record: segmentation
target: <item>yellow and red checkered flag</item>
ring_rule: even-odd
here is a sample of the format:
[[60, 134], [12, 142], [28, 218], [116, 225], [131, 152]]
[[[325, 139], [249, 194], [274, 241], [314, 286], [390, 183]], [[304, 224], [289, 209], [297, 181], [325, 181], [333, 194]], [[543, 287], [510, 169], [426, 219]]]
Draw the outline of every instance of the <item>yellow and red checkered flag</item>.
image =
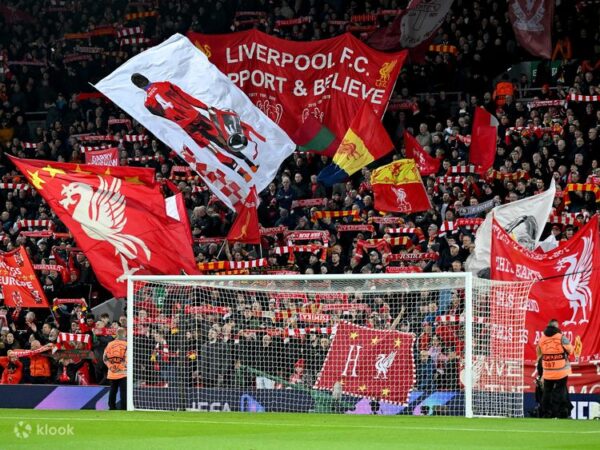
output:
[[415, 367], [413, 349], [414, 335], [393, 330], [383, 330], [364, 327], [345, 321], [340, 321], [320, 375], [315, 384], [314, 389], [332, 390], [340, 386], [343, 393], [404, 405], [408, 403], [410, 392], [415, 383]]

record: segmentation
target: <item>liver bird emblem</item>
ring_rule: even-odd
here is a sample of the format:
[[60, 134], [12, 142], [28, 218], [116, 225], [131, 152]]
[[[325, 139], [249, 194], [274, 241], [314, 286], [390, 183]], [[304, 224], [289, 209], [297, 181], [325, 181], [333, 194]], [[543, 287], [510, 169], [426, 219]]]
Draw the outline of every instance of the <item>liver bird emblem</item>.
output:
[[109, 242], [115, 248], [115, 254], [120, 256], [123, 272], [115, 281], [124, 282], [128, 276], [140, 270], [143, 266], [138, 263], [138, 267], [129, 267], [130, 262], [138, 260], [139, 248], [143, 252], [148, 262], [151, 257], [151, 253], [144, 241], [135, 236], [122, 233], [123, 229], [127, 222], [125, 214], [126, 206], [125, 198], [120, 192], [122, 180], [115, 178], [109, 183], [102, 177], [98, 176], [100, 184], [97, 190], [87, 184], [79, 182], [74, 182], [64, 186], [61, 193], [63, 197], [59, 204], [68, 210], [70, 206], [75, 205], [72, 215], [73, 219], [80, 223], [82, 229], [90, 239]]
[[[588, 313], [592, 308], [592, 295], [590, 287], [590, 282], [592, 274], [593, 256], [593, 238], [590, 231], [590, 236], [583, 236], [583, 249], [579, 258], [577, 253], [561, 258], [557, 263], [555, 269], [559, 271], [568, 266], [562, 281], [562, 286], [563, 294], [568, 301], [573, 313], [570, 320], [563, 322], [563, 326], [577, 323], [581, 324], [589, 322], [588, 317]], [[579, 310], [581, 310], [581, 319], [576, 323]]]
[[379, 354], [376, 361], [375, 366], [377, 370], [377, 375], [376, 373], [375, 379], [387, 379], [387, 373], [394, 361], [397, 353], [398, 352], [394, 351], [387, 355], [385, 354]]

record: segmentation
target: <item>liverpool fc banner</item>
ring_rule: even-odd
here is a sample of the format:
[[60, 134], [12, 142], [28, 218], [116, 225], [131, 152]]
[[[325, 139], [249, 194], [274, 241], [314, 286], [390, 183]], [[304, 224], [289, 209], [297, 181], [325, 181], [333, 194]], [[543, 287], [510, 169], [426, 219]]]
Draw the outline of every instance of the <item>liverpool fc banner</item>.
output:
[[20, 247], [7, 253], [0, 252], [0, 286], [4, 299], [4, 305], [11, 307], [34, 308], [45, 308], [49, 307], [45, 294], [36, 276], [30, 259], [24, 247]]
[[559, 319], [561, 331], [574, 343], [578, 338], [582, 342], [581, 361], [600, 360], [600, 314], [595, 313], [596, 304], [600, 294], [600, 243], [598, 237], [598, 217], [594, 216], [574, 237], [547, 253], [540, 253], [529, 250], [515, 242], [498, 222], [494, 221], [492, 228], [492, 279], [508, 281], [538, 280], [531, 289], [526, 322], [526, 329], [523, 334], [527, 336], [527, 344], [525, 348], [525, 359], [536, 360], [535, 348], [543, 330], [551, 319]]
[[[378, 118], [382, 117], [396, 80], [408, 52], [384, 53], [374, 50], [349, 33], [331, 39], [308, 42], [294, 42], [270, 36], [257, 30], [250, 30], [223, 35], [208, 35], [190, 32], [188, 36], [193, 43], [207, 55], [210, 60], [250, 97], [253, 103], [257, 106], [301, 145], [307, 140], [298, 129], [299, 124], [305, 124], [310, 116], [314, 118], [340, 139], [345, 134], [356, 112], [364, 101], [368, 102]], [[335, 151], [334, 147], [325, 151], [330, 157]]]
[[315, 384], [314, 388], [334, 391], [340, 387], [345, 394], [365, 397], [404, 405], [408, 403], [409, 395], [415, 383], [415, 367], [413, 351], [414, 335], [393, 330], [381, 330], [364, 327], [347, 322], [340, 321], [320, 375]]
[[252, 185], [256, 185], [258, 193], [266, 188], [275, 175], [282, 161], [294, 151], [295, 145], [283, 130], [252, 104], [243, 92], [208, 60], [204, 53], [194, 47], [186, 37], [176, 34], [158, 46], [151, 48], [132, 58], [95, 86], [99, 90], [180, 155], [200, 176], [213, 193], [228, 206], [233, 209], [246, 198]]

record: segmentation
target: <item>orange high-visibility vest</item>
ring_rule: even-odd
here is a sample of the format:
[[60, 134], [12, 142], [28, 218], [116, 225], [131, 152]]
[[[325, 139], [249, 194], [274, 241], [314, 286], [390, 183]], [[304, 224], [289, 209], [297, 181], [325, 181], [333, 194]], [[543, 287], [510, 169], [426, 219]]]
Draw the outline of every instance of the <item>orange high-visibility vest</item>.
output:
[[126, 377], [127, 373], [127, 343], [123, 340], [114, 340], [108, 344], [104, 352], [104, 361], [108, 368], [107, 379], [120, 379]]
[[564, 378], [571, 374], [571, 369], [567, 354], [573, 353], [573, 345], [562, 343], [562, 333], [557, 333], [550, 337], [543, 334], [538, 344], [541, 352], [543, 374], [543, 378], [549, 380], [556, 380]]
[[496, 86], [494, 93], [494, 97], [498, 106], [501, 106], [505, 104], [505, 99], [507, 95], [514, 96], [514, 87], [512, 83], [508, 81], [500, 81]]

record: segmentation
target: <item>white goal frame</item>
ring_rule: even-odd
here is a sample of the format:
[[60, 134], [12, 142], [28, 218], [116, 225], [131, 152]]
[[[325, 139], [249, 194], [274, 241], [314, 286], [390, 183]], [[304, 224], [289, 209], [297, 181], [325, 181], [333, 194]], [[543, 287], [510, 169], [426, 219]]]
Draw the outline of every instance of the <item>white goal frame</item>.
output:
[[[464, 389], [465, 415], [468, 419], [474, 417], [473, 410], [473, 358], [472, 354], [473, 348], [473, 307], [472, 303], [473, 297], [473, 276], [471, 272], [441, 272], [437, 273], [384, 274], [322, 275], [242, 275], [228, 276], [212, 275], [144, 276], [128, 276], [127, 297], [127, 324], [128, 330], [133, 330], [134, 324], [133, 310], [134, 286], [134, 281], [178, 281], [183, 282], [198, 281], [202, 282], [255, 281], [273, 280], [290, 281], [304, 281], [308, 279], [316, 281], [342, 281], [350, 279], [357, 280], [376, 280], [429, 279], [454, 279], [463, 280], [465, 293], [464, 323], [465, 331], [465, 359], [464, 364], [465, 376], [463, 381]], [[127, 358], [128, 362], [127, 373], [128, 378], [127, 389], [127, 409], [131, 412], [134, 408], [133, 402], [134, 398], [133, 371], [133, 332], [128, 332], [127, 337]]]

